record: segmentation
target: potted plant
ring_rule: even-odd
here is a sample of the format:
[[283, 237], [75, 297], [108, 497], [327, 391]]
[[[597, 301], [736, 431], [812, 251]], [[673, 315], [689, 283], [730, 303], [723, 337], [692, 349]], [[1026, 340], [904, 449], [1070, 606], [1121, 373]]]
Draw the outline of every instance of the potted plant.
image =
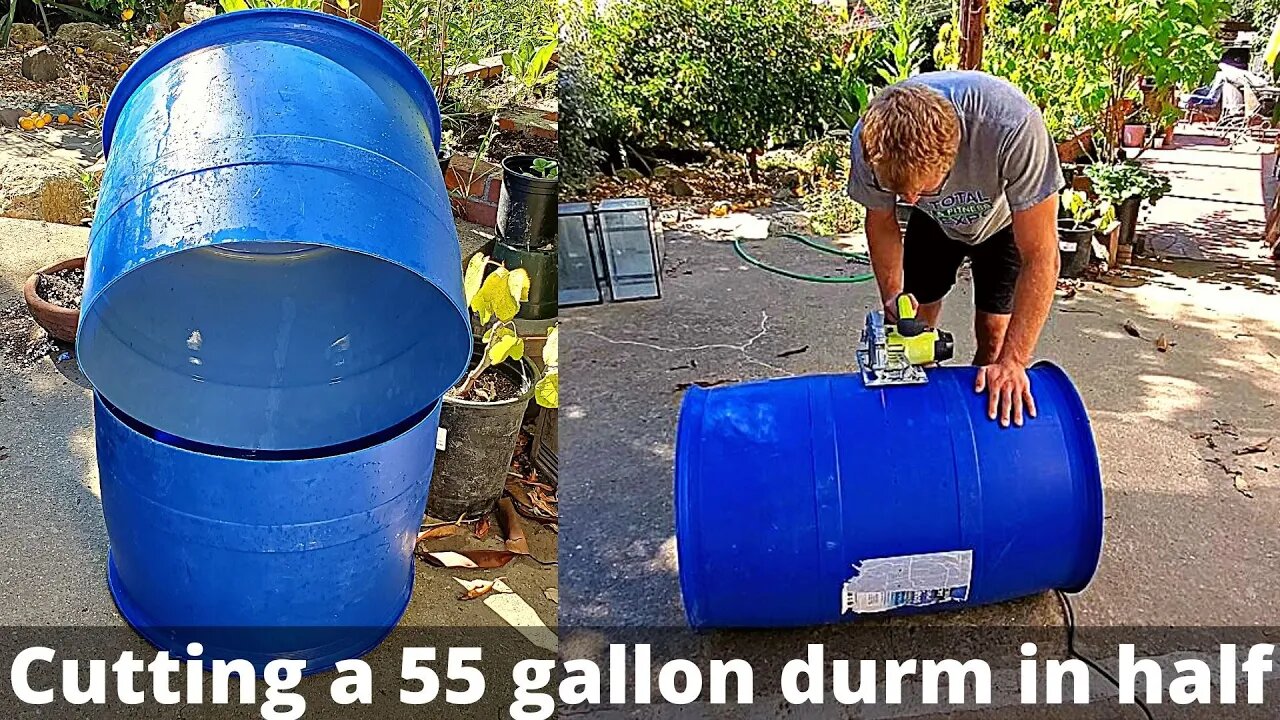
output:
[[1145, 108], [1140, 108], [1137, 112], [1132, 114], [1126, 121], [1122, 133], [1122, 146], [1132, 148], [1140, 148], [1145, 147], [1148, 130], [1151, 123], [1150, 115]]
[[1134, 252], [1142, 254], [1145, 248], [1135, 244], [1138, 213], [1143, 200], [1152, 205], [1171, 190], [1170, 180], [1164, 174], [1135, 163], [1117, 163], [1107, 164], [1099, 163], [1088, 166], [1085, 171], [1092, 181], [1094, 190], [1099, 197], [1108, 201], [1115, 207], [1120, 225], [1119, 244], [1134, 246]]
[[80, 300], [83, 289], [85, 257], [79, 257], [55, 263], [40, 269], [27, 278], [23, 288], [24, 299], [29, 311], [36, 323], [55, 339], [70, 343], [75, 341], [80, 309]]
[[556, 316], [558, 307], [557, 256], [555, 245], [557, 231], [559, 166], [555, 160], [527, 155], [509, 156], [502, 161], [503, 176], [498, 205], [494, 259], [511, 269], [523, 269], [529, 274], [530, 286], [528, 302], [521, 307], [519, 317], [528, 320], [545, 320]]
[[[484, 329], [471, 366], [464, 378], [443, 396], [440, 420], [441, 435], [427, 503], [427, 514], [442, 519], [475, 518], [490, 511], [501, 496], [524, 414], [531, 397], [541, 404], [558, 402], [558, 374], [553, 365], [557, 344], [549, 338], [542, 355], [549, 368], [541, 377], [525, 351], [525, 343], [512, 322], [529, 292], [529, 275], [522, 269], [511, 270], [478, 252], [470, 259], [463, 279], [466, 301]], [[553, 357], [547, 360], [548, 346]]]
[[1110, 231], [1115, 219], [1114, 205], [1104, 199], [1093, 203], [1084, 192], [1067, 190], [1062, 193], [1061, 203], [1068, 216], [1058, 220], [1058, 229], [1061, 264], [1060, 277], [1077, 277], [1087, 268], [1092, 257], [1093, 240], [1095, 233]]

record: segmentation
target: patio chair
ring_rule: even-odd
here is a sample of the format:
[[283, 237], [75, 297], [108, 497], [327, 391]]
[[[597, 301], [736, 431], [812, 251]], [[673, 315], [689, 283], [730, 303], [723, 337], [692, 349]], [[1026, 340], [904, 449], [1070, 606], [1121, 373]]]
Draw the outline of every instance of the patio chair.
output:
[[[1259, 91], [1248, 85], [1238, 88], [1243, 96], [1242, 113], [1228, 113], [1225, 101], [1222, 114], [1214, 127], [1214, 131], [1233, 146], [1254, 138], [1265, 140], [1276, 135], [1277, 129], [1272, 125], [1269, 115], [1264, 111], [1264, 107], [1259, 97]], [[1269, 88], [1262, 92], [1275, 92]]]

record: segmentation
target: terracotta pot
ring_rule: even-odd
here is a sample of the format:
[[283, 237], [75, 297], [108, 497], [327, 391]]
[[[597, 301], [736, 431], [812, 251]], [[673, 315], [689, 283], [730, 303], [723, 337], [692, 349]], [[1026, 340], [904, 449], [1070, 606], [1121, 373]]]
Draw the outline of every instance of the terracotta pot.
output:
[[1145, 142], [1147, 129], [1146, 125], [1136, 124], [1128, 124], [1124, 126], [1122, 136], [1122, 144], [1124, 147], [1139, 148], [1143, 146]]
[[1072, 163], [1092, 151], [1092, 144], [1093, 130], [1089, 128], [1081, 131], [1073, 137], [1057, 145], [1057, 151], [1060, 162], [1065, 163]]
[[38, 325], [47, 331], [50, 336], [61, 341], [71, 343], [75, 341], [80, 309], [66, 308], [52, 304], [40, 298], [37, 293], [38, 276], [42, 274], [50, 274], [61, 270], [84, 267], [85, 257], [80, 257], [59, 262], [40, 269], [31, 275], [24, 284], [23, 295], [30, 313]]

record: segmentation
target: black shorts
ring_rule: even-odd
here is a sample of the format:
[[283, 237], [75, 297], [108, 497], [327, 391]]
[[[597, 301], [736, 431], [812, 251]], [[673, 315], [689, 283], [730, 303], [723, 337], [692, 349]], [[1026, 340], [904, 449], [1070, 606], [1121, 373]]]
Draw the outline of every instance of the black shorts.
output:
[[907, 225], [904, 240], [904, 292], [912, 294], [922, 304], [940, 301], [954, 285], [958, 271], [966, 257], [971, 259], [976, 310], [992, 314], [1009, 314], [1012, 310], [1015, 285], [1021, 265], [1010, 225], [977, 245], [969, 245], [948, 237], [936, 221], [921, 211], [913, 211]]

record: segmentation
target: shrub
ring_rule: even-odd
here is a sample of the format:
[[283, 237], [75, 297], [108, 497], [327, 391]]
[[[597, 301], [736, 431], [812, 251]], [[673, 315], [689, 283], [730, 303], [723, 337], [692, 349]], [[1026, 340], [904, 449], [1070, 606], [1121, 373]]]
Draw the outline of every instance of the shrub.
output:
[[800, 141], [821, 133], [826, 118], [834, 117], [839, 73], [834, 59], [837, 42], [828, 11], [808, 0], [631, 0], [583, 17], [583, 42], [576, 47], [585, 73], [594, 76], [598, 98], [582, 98], [583, 88], [571, 88], [567, 94], [601, 106], [600, 125], [592, 130], [598, 146], [622, 143], [639, 148], [697, 149], [706, 142], [727, 151], [752, 153], [772, 145]]

